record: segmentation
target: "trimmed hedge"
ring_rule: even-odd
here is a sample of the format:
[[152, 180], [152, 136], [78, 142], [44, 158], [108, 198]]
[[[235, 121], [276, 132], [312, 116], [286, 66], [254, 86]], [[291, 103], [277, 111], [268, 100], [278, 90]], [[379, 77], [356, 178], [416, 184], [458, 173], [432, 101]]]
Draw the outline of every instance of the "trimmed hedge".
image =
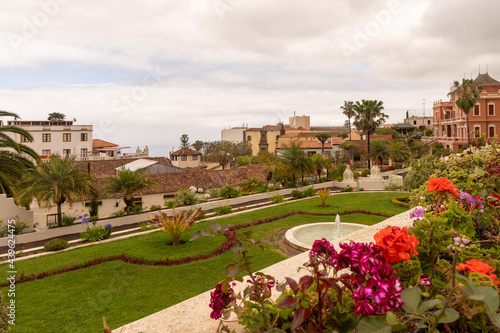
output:
[[397, 206], [406, 208], [410, 208], [410, 198], [407, 196], [402, 196], [398, 197], [393, 197], [392, 200], [392, 204], [396, 205]]

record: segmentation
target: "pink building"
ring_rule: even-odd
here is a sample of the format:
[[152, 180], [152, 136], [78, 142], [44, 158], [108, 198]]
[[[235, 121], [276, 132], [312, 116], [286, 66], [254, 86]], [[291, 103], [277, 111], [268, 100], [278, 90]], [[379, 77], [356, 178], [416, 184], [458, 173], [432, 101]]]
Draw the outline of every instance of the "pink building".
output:
[[[469, 128], [471, 141], [485, 133], [487, 139], [491, 139], [500, 132], [500, 82], [490, 77], [488, 73], [481, 74], [474, 80], [476, 84], [482, 86], [481, 94], [474, 108], [469, 111]], [[433, 103], [433, 123], [434, 138], [427, 142], [432, 145], [442, 143], [445, 148], [448, 148], [455, 152], [467, 145], [467, 127], [466, 116], [464, 112], [458, 108], [453, 97], [448, 101], [444, 101], [440, 100]]]

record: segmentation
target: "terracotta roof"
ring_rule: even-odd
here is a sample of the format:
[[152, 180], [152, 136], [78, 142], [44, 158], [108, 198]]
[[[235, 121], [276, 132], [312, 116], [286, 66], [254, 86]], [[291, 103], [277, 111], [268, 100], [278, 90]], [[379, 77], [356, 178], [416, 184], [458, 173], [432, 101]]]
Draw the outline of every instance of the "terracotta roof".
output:
[[113, 143], [108, 142], [103, 140], [97, 139], [93, 139], [92, 145], [93, 143], [93, 148], [97, 148], [112, 147], [118, 147], [118, 145]]
[[[258, 132], [262, 129], [269, 131], [280, 131], [281, 129], [281, 124], [277, 124], [279, 125], [266, 125], [260, 128], [259, 127], [249, 128], [245, 131], [248, 132]], [[308, 131], [308, 130], [302, 127], [295, 128], [288, 126], [290, 125], [285, 125], [284, 127], [285, 131]]]
[[475, 80], [473, 81], [477, 84], [480, 85], [499, 84], [500, 84], [500, 82], [492, 78], [488, 73], [483, 73], [485, 74], [479, 74]]
[[[98, 178], [115, 175], [116, 173], [116, 168], [118, 168], [134, 161], [139, 160], [139, 158], [121, 158], [117, 159], [98, 160], [86, 161], [81, 161], [76, 163], [81, 169], [89, 170], [92, 175]], [[149, 160], [153, 160], [165, 164], [172, 166], [172, 164], [170, 160], [164, 157], [150, 157]]]
[[[321, 143], [320, 142], [315, 140], [313, 141], [296, 140], [292, 140], [292, 142], [300, 144], [300, 148], [305, 149], [321, 149], [322, 147]], [[331, 141], [330, 139], [325, 142], [324, 149], [331, 149], [332, 147]], [[286, 144], [285, 145], [281, 145], [277, 148], [279, 149], [283, 149], [288, 147], [290, 145]]]
[[191, 155], [202, 155], [202, 154], [196, 151], [186, 147], [185, 147], [171, 153], [172, 156]]

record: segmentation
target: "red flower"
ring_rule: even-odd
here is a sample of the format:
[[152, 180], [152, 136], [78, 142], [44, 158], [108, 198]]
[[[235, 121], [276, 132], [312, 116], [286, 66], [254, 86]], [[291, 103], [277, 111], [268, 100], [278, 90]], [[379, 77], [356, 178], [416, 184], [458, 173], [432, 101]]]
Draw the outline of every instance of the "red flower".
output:
[[408, 228], [404, 227], [403, 229], [394, 226], [392, 227], [386, 227], [375, 234], [374, 237], [377, 246], [381, 247], [385, 258], [387, 262], [397, 262], [406, 261], [410, 259], [412, 253], [418, 255], [416, 248], [420, 243], [415, 235], [408, 235]]
[[473, 260], [466, 261], [466, 264], [461, 263], [457, 266], [455, 267], [459, 270], [467, 271], [467, 273], [476, 272], [482, 275], [489, 277], [493, 280], [493, 282], [497, 287], [500, 283], [500, 281], [495, 280], [497, 277], [494, 273], [493, 275], [494, 269], [487, 264], [483, 262], [476, 259], [471, 259]]
[[446, 178], [430, 178], [427, 187], [428, 192], [439, 192], [438, 196], [442, 195], [446, 193], [449, 193], [453, 195], [453, 197], [456, 197], [457, 188]]

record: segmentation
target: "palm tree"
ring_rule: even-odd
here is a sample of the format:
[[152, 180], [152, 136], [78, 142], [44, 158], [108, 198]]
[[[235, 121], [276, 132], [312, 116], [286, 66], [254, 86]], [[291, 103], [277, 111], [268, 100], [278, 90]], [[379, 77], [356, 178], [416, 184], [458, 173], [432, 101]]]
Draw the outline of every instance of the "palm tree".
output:
[[268, 187], [269, 183], [273, 178], [273, 176], [277, 176], [283, 174], [285, 169], [285, 165], [283, 163], [281, 159], [267, 152], [261, 154], [261, 156], [260, 156], [263, 160], [264, 165], [262, 169], [266, 172], [267, 172], [266, 179], [266, 188]]
[[354, 115], [353, 102], [351, 101], [344, 101], [344, 105], [340, 107], [343, 111], [343, 114], [347, 116], [348, 118], [349, 137], [349, 140], [352, 140], [351, 135], [351, 119]]
[[287, 165], [292, 175], [293, 182], [295, 183], [297, 173], [301, 175], [303, 181], [304, 173], [313, 171], [310, 159], [307, 158], [306, 154], [300, 147], [300, 143], [289, 142], [291, 143], [284, 151], [281, 156], [283, 163]]
[[331, 135], [327, 133], [319, 133], [314, 136], [321, 142], [322, 146], [322, 150], [321, 151], [323, 154], [324, 150], [324, 145], [327, 140], [331, 137]]
[[[354, 113], [354, 119], [355, 119], [353, 123], [356, 128], [363, 131], [367, 137], [368, 155], [370, 152], [370, 135], [374, 133], [376, 129], [382, 125], [389, 116], [382, 112], [384, 109], [382, 101], [372, 100], [362, 100], [361, 103], [357, 100], [353, 107]], [[370, 168], [370, 163], [368, 160], [368, 168]]]
[[47, 208], [51, 208], [53, 204], [57, 205], [57, 220], [58, 226], [62, 226], [62, 218], [61, 205], [67, 201], [71, 206], [75, 198], [83, 200], [85, 195], [92, 194], [96, 191], [91, 185], [92, 177], [88, 172], [74, 165], [75, 156], [66, 156], [63, 158], [57, 155], [53, 155], [49, 163], [40, 162], [37, 169], [30, 170], [23, 176], [15, 194], [16, 198], [20, 203], [25, 205], [30, 203], [34, 197], [40, 206]]
[[427, 143], [420, 141], [415, 141], [410, 147], [410, 149], [411, 153], [419, 159], [424, 155], [429, 153], [431, 149], [430, 145], [427, 144]]
[[484, 88], [476, 84], [474, 80], [470, 79], [462, 79], [462, 84], [458, 81], [454, 81], [449, 93], [448, 94], [455, 98], [455, 102], [458, 108], [463, 111], [466, 115], [467, 129], [467, 141], [469, 147], [470, 145], [469, 115], [471, 109], [475, 106], [477, 100], [480, 96], [480, 90]]
[[126, 205], [125, 210], [126, 214], [129, 214], [131, 205], [132, 207], [134, 193], [156, 186], [156, 184], [148, 180], [148, 176], [143, 169], [138, 169], [134, 171], [121, 167], [116, 177], [110, 176], [106, 178], [106, 183], [102, 191], [103, 193], [114, 194], [122, 194], [125, 205]]
[[377, 159], [383, 162], [383, 160], [389, 157], [390, 155], [390, 150], [389, 141], [386, 139], [374, 139], [370, 144], [370, 149], [368, 154], [366, 155], [368, 159]]
[[[39, 161], [39, 156], [34, 150], [27, 146], [17, 142], [12, 138], [12, 134], [24, 137], [28, 142], [32, 142], [33, 138], [30, 133], [19, 127], [7, 125], [9, 126], [0, 126], [0, 193], [4, 193], [9, 196], [12, 196], [15, 186], [21, 179], [26, 169], [32, 169], [34, 166], [30, 158]], [[0, 111], [0, 118], [5, 116], [9, 117], [20, 118], [17, 114], [5, 111]]]
[[326, 158], [321, 154], [315, 154], [310, 157], [311, 159], [311, 163], [313, 168], [316, 172], [318, 176], [318, 179], [321, 178], [321, 172], [326, 168], [328, 173], [328, 169], [331, 165], [331, 161], [327, 158]]
[[391, 144], [390, 149], [390, 155], [391, 159], [395, 161], [397, 167], [397, 163], [408, 159], [410, 155], [408, 147], [404, 144], [404, 142], [398, 140], [394, 140]]

